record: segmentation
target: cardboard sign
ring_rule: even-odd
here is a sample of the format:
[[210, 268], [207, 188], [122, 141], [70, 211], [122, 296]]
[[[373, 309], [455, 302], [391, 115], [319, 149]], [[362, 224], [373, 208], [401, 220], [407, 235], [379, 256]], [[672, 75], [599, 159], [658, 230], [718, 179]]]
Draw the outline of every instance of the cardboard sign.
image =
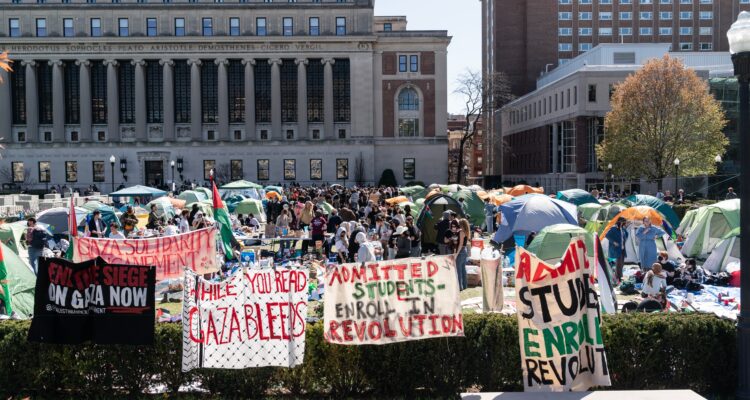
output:
[[594, 267], [586, 257], [586, 244], [582, 238], [572, 239], [559, 265], [551, 266], [538, 259], [523, 248], [518, 248], [516, 258], [516, 289], [520, 347], [525, 391], [533, 392], [572, 391], [584, 391], [593, 386], [611, 386], [609, 372], [600, 327], [600, 315], [599, 298], [594, 288]]
[[77, 344], [90, 340], [99, 344], [152, 344], [154, 336], [155, 267], [109, 264], [100, 258], [77, 264], [64, 259], [40, 258], [35, 294], [34, 314], [28, 337], [30, 341], [50, 343]]
[[348, 345], [383, 344], [438, 337], [464, 336], [464, 331], [455, 261], [452, 256], [436, 256], [436, 257], [400, 259], [362, 264], [346, 264], [328, 267], [325, 275], [324, 334], [328, 342]]
[[106, 262], [136, 265], [156, 265], [156, 279], [159, 280], [182, 277], [184, 268], [189, 268], [200, 274], [209, 273], [218, 271], [220, 267], [216, 260], [216, 228], [208, 228], [178, 235], [143, 239], [126, 239], [122, 240], [91, 238], [76, 238], [71, 245], [74, 245], [74, 261], [80, 262], [98, 257], [102, 257]]
[[197, 368], [217, 368], [238, 369], [269, 366], [292, 367], [302, 364], [304, 358], [307, 305], [307, 271], [293, 269], [263, 270], [241, 269], [226, 281], [219, 283], [210, 282], [190, 271], [186, 271], [183, 306], [183, 347], [182, 370], [187, 371]]

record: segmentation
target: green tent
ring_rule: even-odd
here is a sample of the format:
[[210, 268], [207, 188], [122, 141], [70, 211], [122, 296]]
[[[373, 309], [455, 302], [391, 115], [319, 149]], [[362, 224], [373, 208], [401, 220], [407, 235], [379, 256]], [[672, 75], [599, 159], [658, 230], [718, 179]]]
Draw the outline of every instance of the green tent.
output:
[[167, 194], [165, 191], [158, 189], [146, 186], [140, 185], [137, 185], [126, 188], [110, 193], [110, 196], [115, 197], [146, 197], [150, 196], [154, 197], [163, 196]]
[[584, 236], [586, 244], [588, 256], [593, 256], [594, 243], [593, 234], [580, 227], [569, 224], [557, 224], [542, 228], [528, 247], [528, 251], [535, 254], [539, 258], [548, 263], [555, 265], [564, 254], [573, 237]]
[[165, 217], [168, 219], [172, 219], [176, 215], [176, 211], [172, 203], [168, 198], [164, 197], [159, 198], [155, 199], [148, 203], [145, 208], [150, 211], [152, 205], [156, 205], [157, 209], [157, 217]]
[[703, 265], [702, 267], [706, 270], [715, 273], [726, 271], [726, 266], [732, 262], [740, 262], [740, 228], [736, 228], [728, 234], [719, 242]]
[[265, 222], [265, 214], [262, 202], [261, 200], [250, 199], [246, 199], [239, 202], [234, 209], [234, 213], [239, 214], [245, 215], [252, 214], [260, 222]]
[[557, 193], [557, 199], [579, 206], [583, 204], [599, 204], [598, 200], [589, 193], [584, 190], [580, 189], [569, 189], [571, 190], [559, 191]]
[[690, 234], [690, 230], [693, 226], [695, 219], [698, 214], [699, 209], [691, 209], [686, 212], [679, 226], [675, 231], [678, 234], [686, 237]]
[[407, 205], [410, 207], [410, 215], [414, 218], [416, 219], [419, 215], [421, 211], [421, 206], [411, 202], [403, 202], [398, 204], [399, 208], [403, 210], [405, 209]]
[[647, 195], [633, 195], [619, 202], [629, 207], [643, 205], [648, 206], [653, 208], [663, 215], [669, 224], [674, 230], [680, 223], [680, 219], [669, 204], [653, 196]]
[[334, 208], [332, 205], [326, 202], [322, 202], [317, 204], [318, 206], [325, 215], [330, 215], [330, 213]]
[[263, 186], [259, 185], [255, 183], [243, 180], [239, 180], [237, 181], [231, 182], [227, 184], [220, 187], [220, 189], [234, 190], [251, 189], [263, 189]]
[[[611, 204], [602, 205], [587, 221], [585, 228], [588, 232], [600, 234], [610, 221], [618, 215], [622, 211], [629, 207], [619, 203], [609, 203]], [[579, 211], [583, 207], [596, 207], [591, 204], [586, 204], [579, 207]]]
[[212, 192], [210, 189], [203, 187], [197, 187], [193, 190], [195, 191], [204, 194], [206, 199], [210, 201], [212, 198]]
[[423, 188], [425, 187], [418, 185], [410, 186], [399, 189], [405, 196], [410, 197], [414, 200], [425, 197], [429, 193], [429, 189]]
[[432, 249], [437, 250], [437, 231], [435, 226], [441, 217], [444, 211], [455, 211], [461, 218], [464, 214], [458, 201], [447, 195], [438, 194], [425, 201], [424, 206], [421, 210], [419, 215], [416, 220], [416, 225], [420, 230], [422, 234], [422, 249], [426, 251]]
[[701, 259], [705, 259], [719, 242], [734, 229], [739, 227], [740, 219], [740, 199], [733, 199], [702, 207], [698, 210], [692, 222], [692, 226], [688, 228], [690, 232], [682, 248], [682, 254], [688, 257], [696, 257]]
[[203, 201], [191, 203], [186, 204], [185, 209], [188, 210], [192, 210], [193, 205], [196, 204], [198, 205], [198, 208], [205, 216], [213, 218], [213, 205], [212, 201], [211, 201], [205, 200], [207, 201]]
[[463, 198], [465, 204], [464, 211], [467, 215], [466, 216], [471, 224], [477, 226], [482, 226], [485, 220], [484, 211], [484, 203], [477, 193], [469, 190], [461, 190], [449, 194], [450, 197], [458, 201], [459, 199]]
[[18, 317], [26, 319], [30, 317], [33, 313], [36, 276], [27, 263], [17, 254], [4, 244], [0, 244], [2, 255], [2, 263], [0, 263], [0, 281], [8, 283], [0, 285], [4, 292], [6, 288], [10, 295], [10, 308]]
[[94, 201], [89, 201], [85, 203], [82, 207], [82, 208], [86, 209], [90, 212], [97, 210], [106, 205], [102, 202], [93, 200]]
[[188, 190], [180, 193], [176, 198], [183, 200], [187, 203], [191, 203], [203, 201], [210, 199], [205, 193], [201, 191]]
[[22, 240], [22, 238], [26, 231], [27, 227], [27, 221], [24, 220], [11, 223], [5, 223], [0, 226], [0, 241], [16, 254], [19, 254], [19, 249], [25, 249], [26, 247]]
[[593, 218], [602, 207], [602, 205], [598, 203], [586, 203], [578, 206], [578, 211], [584, 220], [589, 221]]
[[224, 199], [223, 199], [226, 206], [229, 212], [232, 213], [234, 212], [237, 205], [242, 201], [246, 199], [246, 197], [242, 195], [238, 194], [234, 194], [236, 195], [229, 196]]

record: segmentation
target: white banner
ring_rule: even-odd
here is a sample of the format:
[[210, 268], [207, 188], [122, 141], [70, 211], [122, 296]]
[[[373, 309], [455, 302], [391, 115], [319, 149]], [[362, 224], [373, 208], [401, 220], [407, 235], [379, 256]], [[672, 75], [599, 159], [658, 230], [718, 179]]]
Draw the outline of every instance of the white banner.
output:
[[183, 351], [182, 368], [184, 372], [197, 368], [216, 368], [237, 369], [268, 366], [291, 367], [302, 364], [305, 350], [305, 320], [307, 313], [307, 271], [294, 269], [262, 270], [242, 269], [226, 281], [219, 283], [209, 282], [189, 270], [185, 271], [183, 310]]
[[599, 297], [594, 288], [595, 265], [591, 265], [586, 256], [586, 244], [582, 238], [573, 238], [559, 264], [554, 266], [545, 263], [519, 246], [516, 257], [516, 289], [520, 347], [525, 391], [531, 392], [584, 391], [593, 386], [611, 386], [610, 377], [600, 329], [600, 314]]
[[436, 257], [400, 259], [363, 264], [346, 264], [328, 267], [325, 275], [324, 334], [327, 342], [347, 345], [384, 344], [437, 337], [464, 336], [464, 331], [455, 261], [452, 256], [436, 256]]

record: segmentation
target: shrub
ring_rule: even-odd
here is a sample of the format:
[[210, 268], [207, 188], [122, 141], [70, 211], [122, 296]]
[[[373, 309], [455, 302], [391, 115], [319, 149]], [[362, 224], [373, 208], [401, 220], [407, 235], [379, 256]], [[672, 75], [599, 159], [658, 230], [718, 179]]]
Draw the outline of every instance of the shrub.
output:
[[[29, 323], [25, 321], [7, 321], [0, 324], [0, 395], [32, 394], [36, 397], [133, 397], [148, 387], [162, 385], [172, 394], [182, 385], [197, 382], [213, 394], [226, 398], [257, 398], [272, 394], [308, 395], [312, 397], [427, 398], [449, 397], [468, 388], [476, 388], [486, 391], [523, 391], [516, 316], [468, 314], [464, 316], [465, 338], [441, 338], [379, 346], [340, 346], [324, 342], [322, 322], [307, 327], [305, 363], [295, 368], [264, 368], [237, 370], [202, 369], [186, 374], [181, 373], [181, 324], [159, 324], [155, 330], [155, 346], [103, 346], [93, 345], [65, 346], [30, 343], [26, 340]], [[705, 395], [728, 395], [734, 392], [737, 378], [736, 329], [735, 323], [702, 314], [623, 314], [604, 317], [602, 330], [612, 382], [612, 390], [691, 389]]]

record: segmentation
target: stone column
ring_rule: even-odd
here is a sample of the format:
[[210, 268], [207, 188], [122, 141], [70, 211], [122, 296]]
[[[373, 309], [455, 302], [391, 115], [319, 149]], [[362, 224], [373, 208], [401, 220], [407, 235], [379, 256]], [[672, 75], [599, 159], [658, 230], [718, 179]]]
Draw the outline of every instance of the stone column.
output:
[[0, 68], [0, 79], [3, 83], [0, 83], [0, 131], [3, 137], [0, 140], [4, 142], [12, 142], [15, 138], [10, 137], [12, 129], [12, 100], [11, 93], [10, 74], [6, 71]]
[[26, 141], [31, 143], [39, 141], [38, 105], [38, 97], [36, 73], [36, 61], [33, 60], [21, 61], [21, 65], [25, 67], [25, 87], [26, 109]]
[[148, 137], [146, 124], [147, 118], [147, 106], [145, 80], [145, 69], [146, 61], [138, 59], [140, 60], [132, 60], [131, 63], [135, 68], [134, 75], [135, 91], [134, 89], [135, 107], [135, 127], [136, 137], [138, 141], [148, 141]]
[[[79, 104], [80, 110], [80, 115], [79, 119], [80, 125], [80, 132], [79, 136], [82, 140], [85, 138], [91, 139], [92, 112], [91, 105], [90, 67], [91, 63], [89, 60], [77, 60], [76, 65], [80, 66], [79, 84], [80, 100]], [[109, 138], [119, 137], [119, 133], [111, 133]], [[109, 81], [108, 83], [108, 92], [109, 90]]]
[[321, 60], [324, 65], [324, 138], [329, 139], [335, 139], [336, 137], [334, 130], [334, 113], [333, 90], [333, 75], [332, 66], [335, 62], [335, 60], [330, 58]]
[[281, 111], [281, 98], [280, 75], [280, 65], [283, 61], [279, 59], [271, 59], [267, 61], [271, 66], [271, 117], [272, 127], [271, 138], [274, 140], [282, 140], [284, 136], [281, 131], [282, 130]]
[[242, 62], [245, 67], [245, 74], [244, 78], [245, 84], [245, 135], [246, 139], [251, 140], [256, 140], [257, 138], [256, 132], [255, 107], [255, 96], [254, 71], [255, 59], [244, 59]]
[[308, 59], [298, 59], [295, 61], [298, 66], [297, 83], [297, 107], [298, 113], [297, 117], [298, 131], [297, 137], [301, 139], [304, 138], [312, 138], [308, 131], [307, 92], [306, 66], [308, 63]]
[[187, 64], [191, 66], [191, 139], [198, 141], [202, 141], [202, 129], [201, 84], [200, 67], [201, 63], [201, 59], [190, 59]]
[[164, 59], [159, 61], [163, 68], [163, 121], [164, 141], [173, 141], [175, 137], [175, 128], [174, 91], [173, 69], [174, 65], [174, 61], [169, 59]]
[[63, 73], [64, 63], [60, 60], [50, 60], [49, 63], [52, 67], [53, 111], [53, 141], [56, 142], [61, 143], [65, 141], [65, 113], [64, 96]]
[[[119, 110], [119, 97], [118, 70], [119, 62], [116, 60], [105, 60], [104, 63], [107, 67], [107, 129], [108, 133], [107, 138], [109, 142], [117, 142], [121, 140]], [[89, 140], [92, 138], [89, 132]]]
[[229, 127], [229, 109], [228, 86], [227, 67], [229, 63], [227, 59], [217, 59], [213, 62], [218, 66], [217, 75], [218, 97], [218, 118], [219, 122], [218, 126], [219, 136], [219, 140], [226, 141], [230, 140]]

